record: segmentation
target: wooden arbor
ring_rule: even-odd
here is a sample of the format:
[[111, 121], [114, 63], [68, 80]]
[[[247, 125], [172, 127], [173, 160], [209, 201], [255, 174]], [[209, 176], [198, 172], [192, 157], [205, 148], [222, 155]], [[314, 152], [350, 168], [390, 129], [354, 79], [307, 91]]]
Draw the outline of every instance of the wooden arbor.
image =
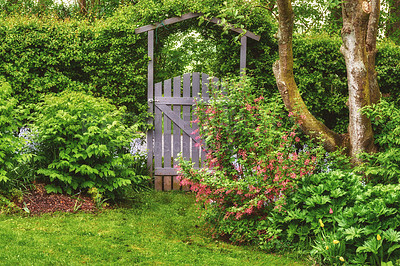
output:
[[[208, 98], [207, 88], [209, 83], [208, 75], [202, 73], [184, 74], [183, 77], [175, 77], [160, 83], [154, 84], [154, 32], [158, 27], [168, 25], [198, 17], [203, 16], [203, 13], [188, 13], [179, 17], [173, 17], [165, 20], [159, 23], [143, 26], [134, 30], [136, 34], [148, 32], [148, 54], [149, 58], [148, 69], [148, 111], [155, 114], [154, 120], [148, 121], [155, 124], [154, 130], [147, 132], [148, 167], [151, 173], [154, 173], [155, 186], [156, 190], [176, 190], [181, 189], [177, 180], [176, 181], [177, 172], [173, 165], [173, 158], [176, 158], [178, 153], [182, 152], [185, 159], [189, 159], [195, 163], [194, 167], [200, 167], [201, 163], [205, 159], [205, 154], [199, 148], [199, 138], [197, 134], [191, 134], [196, 129], [196, 125], [191, 124], [191, 108], [194, 98], [200, 94], [204, 98]], [[240, 68], [242, 72], [246, 67], [247, 37], [259, 41], [260, 37], [249, 31], [244, 33], [242, 29], [230, 26], [229, 29], [243, 35], [241, 38], [240, 59]], [[205, 19], [212, 23], [221, 24], [221, 20], [217, 18]], [[182, 80], [183, 87], [180, 85]]]

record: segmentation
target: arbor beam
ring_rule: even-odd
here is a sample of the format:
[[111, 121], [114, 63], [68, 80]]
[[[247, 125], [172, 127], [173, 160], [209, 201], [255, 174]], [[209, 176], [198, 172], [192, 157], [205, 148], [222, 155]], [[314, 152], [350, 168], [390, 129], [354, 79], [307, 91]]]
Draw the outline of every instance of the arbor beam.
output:
[[[185, 14], [180, 17], [174, 17], [166, 19], [161, 22], [140, 27], [136, 29], [135, 30], [135, 34], [138, 34], [152, 30], [154, 30], [161, 26], [171, 25], [172, 24], [190, 19], [202, 16], [205, 15], [202, 13], [189, 13]], [[244, 36], [248, 37], [257, 41], [259, 41], [261, 37], [249, 31], [234, 27], [233, 25], [229, 23], [227, 24], [223, 24], [221, 19], [217, 18], [205, 18], [205, 20], [218, 25], [224, 26], [228, 26], [229, 30], [231, 30], [240, 34], [244, 34]]]

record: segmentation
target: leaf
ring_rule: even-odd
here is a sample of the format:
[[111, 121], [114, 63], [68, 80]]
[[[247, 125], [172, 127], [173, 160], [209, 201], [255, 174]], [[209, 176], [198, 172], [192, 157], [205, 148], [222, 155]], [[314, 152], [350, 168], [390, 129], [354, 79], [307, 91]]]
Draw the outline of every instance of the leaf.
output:
[[392, 228], [389, 229], [383, 232], [383, 236], [387, 241], [395, 243], [398, 242], [400, 242], [400, 232], [396, 231]]
[[45, 188], [47, 193], [62, 193], [62, 189], [59, 187], [52, 184], [48, 184], [50, 185], [46, 185]]
[[391, 246], [388, 250], [388, 255], [389, 257], [391, 253], [397, 249], [399, 249], [400, 248], [400, 244], [398, 244]]
[[378, 253], [379, 248], [382, 246], [382, 241], [379, 241], [375, 238], [374, 238], [367, 241], [365, 241], [363, 245], [357, 248], [356, 252], [359, 253], [359, 252], [364, 253], [372, 252], [373, 254], [377, 255]]
[[359, 228], [351, 227], [346, 229], [345, 229], [343, 233], [345, 235], [345, 239], [348, 240], [353, 240], [354, 238], [358, 238], [362, 237], [364, 230], [363, 228]]

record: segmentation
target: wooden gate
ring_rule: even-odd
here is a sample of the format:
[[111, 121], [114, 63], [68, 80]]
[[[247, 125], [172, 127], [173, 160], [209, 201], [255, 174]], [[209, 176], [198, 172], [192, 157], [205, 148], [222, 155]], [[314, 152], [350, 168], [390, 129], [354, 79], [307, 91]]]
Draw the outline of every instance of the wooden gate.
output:
[[[181, 77], [176, 77], [154, 85], [154, 31], [161, 27], [175, 23], [203, 16], [203, 13], [188, 13], [178, 17], [174, 17], [166, 19], [162, 22], [144, 26], [135, 29], [135, 34], [148, 33], [148, 55], [149, 59], [148, 68], [148, 91], [149, 113], [154, 113], [154, 120], [150, 119], [149, 123], [153, 123], [155, 127], [153, 131], [147, 131], [148, 168], [154, 177], [155, 190], [176, 190], [181, 188], [176, 178], [177, 173], [174, 167], [173, 160], [177, 158], [177, 153], [182, 152], [183, 157], [195, 163], [195, 167], [200, 167], [205, 156], [196, 145], [198, 135], [191, 134], [197, 127], [190, 122], [193, 120], [192, 113], [193, 100], [200, 94], [203, 99], [207, 100], [208, 96], [207, 91], [207, 87], [209, 83], [208, 75], [199, 73], [185, 74]], [[246, 66], [247, 37], [259, 41], [260, 37], [249, 31], [245, 31], [230, 24], [223, 23], [219, 18], [205, 18], [205, 20], [218, 25], [228, 26], [229, 29], [242, 35], [240, 39], [241, 44], [240, 53], [240, 67], [242, 74]]]
[[[155, 84], [154, 95], [154, 137], [153, 151], [154, 153], [154, 182], [156, 190], [178, 190], [180, 187], [177, 178], [177, 171], [175, 167], [175, 160], [180, 152], [186, 160], [191, 160], [194, 164], [195, 169], [201, 167], [205, 157], [205, 153], [201, 150], [199, 134], [195, 132], [197, 125], [192, 122], [196, 119], [193, 114], [193, 109], [196, 98], [201, 98], [206, 101], [209, 99], [208, 91], [209, 81], [209, 76], [206, 74], [194, 73], [192, 74], [188, 73], [178, 77]], [[213, 78], [213, 82], [218, 81]], [[150, 103], [153, 100], [149, 99]]]

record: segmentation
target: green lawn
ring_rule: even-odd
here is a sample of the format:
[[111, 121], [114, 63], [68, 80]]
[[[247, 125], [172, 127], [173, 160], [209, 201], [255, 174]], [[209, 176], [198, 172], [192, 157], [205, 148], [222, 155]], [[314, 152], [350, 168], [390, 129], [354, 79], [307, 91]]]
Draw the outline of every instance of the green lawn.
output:
[[250, 247], [236, 246], [210, 238], [207, 234], [203, 232], [195, 211], [194, 200], [192, 195], [181, 193], [152, 192], [141, 196], [135, 203], [130, 204], [128, 208], [120, 208], [109, 210], [96, 214], [83, 213], [69, 214], [60, 213], [38, 217], [24, 217], [17, 215], [8, 216], [4, 215], [0, 216], [0, 264], [13, 265], [18, 264], [22, 265], [65, 264], [72, 265], [85, 263], [92, 264], [120, 265], [141, 264], [157, 264], [174, 265], [178, 264], [197, 265], [306, 265], [306, 263], [285, 256], [271, 255]]

